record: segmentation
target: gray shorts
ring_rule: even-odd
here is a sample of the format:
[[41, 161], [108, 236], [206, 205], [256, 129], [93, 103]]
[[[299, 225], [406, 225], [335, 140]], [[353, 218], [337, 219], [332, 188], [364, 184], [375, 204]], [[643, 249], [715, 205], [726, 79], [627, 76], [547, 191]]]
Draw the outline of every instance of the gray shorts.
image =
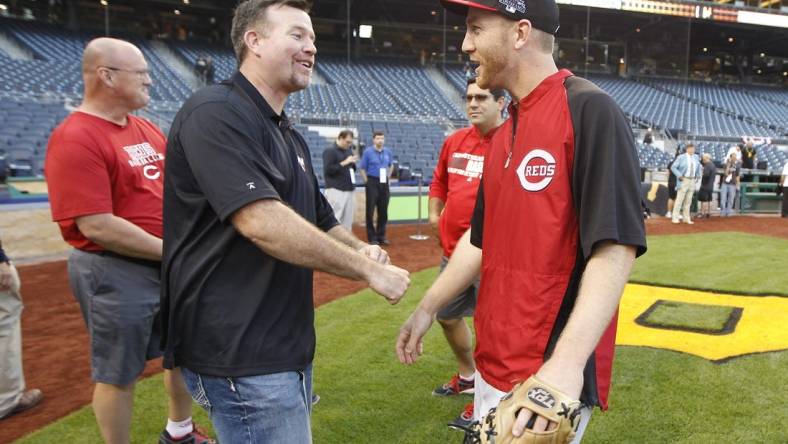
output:
[[[472, 317], [474, 313], [479, 285], [479, 278], [477, 277], [473, 284], [451, 301], [442, 309], [437, 313], [436, 318], [439, 320], [447, 320], [460, 319], [466, 317]], [[448, 262], [448, 258], [442, 256], [440, 268], [441, 272], [444, 270]]]
[[115, 385], [131, 385], [143, 371], [147, 360], [163, 355], [159, 349], [160, 333], [159, 307], [160, 301], [160, 268], [154, 262], [125, 258], [105, 253], [90, 253], [74, 249], [68, 260], [68, 269], [71, 288], [78, 302], [90, 336], [91, 364], [92, 379], [97, 382]]

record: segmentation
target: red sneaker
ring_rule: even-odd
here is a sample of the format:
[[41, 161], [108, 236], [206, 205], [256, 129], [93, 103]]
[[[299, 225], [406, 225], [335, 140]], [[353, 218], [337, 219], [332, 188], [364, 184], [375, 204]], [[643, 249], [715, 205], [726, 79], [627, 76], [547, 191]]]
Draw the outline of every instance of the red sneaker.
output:
[[467, 404], [461, 414], [451, 422], [448, 425], [449, 427], [461, 430], [467, 430], [473, 422], [474, 414], [474, 405], [472, 401], [471, 403]]
[[460, 394], [474, 394], [474, 380], [468, 381], [460, 378], [459, 374], [455, 374], [449, 382], [433, 390], [432, 394], [435, 396], [452, 396]]
[[210, 438], [205, 430], [194, 423], [192, 432], [184, 436], [177, 439], [172, 438], [165, 428], [160, 435], [159, 440], [159, 444], [218, 444], [217, 441]]

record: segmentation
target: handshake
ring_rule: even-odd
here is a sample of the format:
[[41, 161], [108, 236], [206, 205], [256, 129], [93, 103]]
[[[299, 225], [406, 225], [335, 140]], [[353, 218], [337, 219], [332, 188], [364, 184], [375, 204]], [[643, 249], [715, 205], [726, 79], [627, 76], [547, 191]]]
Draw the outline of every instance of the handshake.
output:
[[385, 298], [390, 304], [394, 305], [398, 303], [404, 295], [410, 284], [409, 273], [408, 271], [392, 265], [389, 257], [386, 251], [382, 249], [377, 245], [366, 245], [357, 251], [376, 263], [365, 273], [365, 279], [371, 288]]

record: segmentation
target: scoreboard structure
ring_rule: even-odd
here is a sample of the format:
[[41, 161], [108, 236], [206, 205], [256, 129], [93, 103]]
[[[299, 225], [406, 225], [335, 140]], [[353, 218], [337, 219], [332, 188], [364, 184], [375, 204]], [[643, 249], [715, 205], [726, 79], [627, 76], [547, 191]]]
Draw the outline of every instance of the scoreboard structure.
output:
[[723, 22], [729, 22], [771, 27], [788, 28], [788, 14], [776, 12], [760, 12], [743, 9], [728, 5], [718, 5], [705, 2], [658, 0], [557, 0], [557, 3], [561, 4], [618, 10], [651, 14], [675, 16]]

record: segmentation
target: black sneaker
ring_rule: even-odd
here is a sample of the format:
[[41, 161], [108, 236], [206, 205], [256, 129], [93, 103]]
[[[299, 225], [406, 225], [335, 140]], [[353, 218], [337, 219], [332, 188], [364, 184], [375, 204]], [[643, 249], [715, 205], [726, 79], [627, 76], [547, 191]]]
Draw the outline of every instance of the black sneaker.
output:
[[382, 245], [390, 245], [390, 241], [389, 240], [384, 238], [384, 239], [379, 240], [379, 244]]
[[466, 405], [462, 413], [451, 422], [447, 425], [451, 428], [463, 431], [467, 431], [473, 422], [474, 410], [474, 406], [473, 402]]
[[455, 374], [448, 383], [446, 383], [439, 387], [433, 390], [432, 394], [435, 396], [452, 396], [460, 394], [474, 394], [474, 380], [468, 381], [460, 378], [459, 374]]

